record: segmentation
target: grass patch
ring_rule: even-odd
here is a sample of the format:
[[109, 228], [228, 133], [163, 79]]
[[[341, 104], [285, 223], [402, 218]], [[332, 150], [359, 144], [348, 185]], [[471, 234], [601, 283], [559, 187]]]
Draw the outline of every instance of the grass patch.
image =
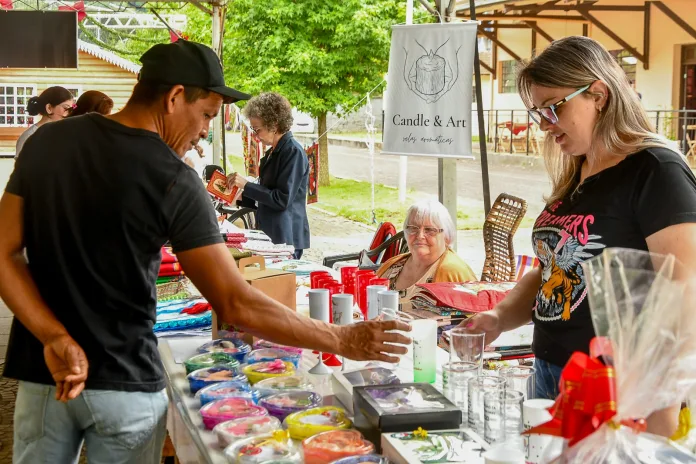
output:
[[236, 172], [244, 174], [245, 172], [244, 159], [239, 156], [229, 155], [228, 153], [227, 158], [227, 169], [226, 169], [228, 173], [232, 173]]
[[[330, 187], [320, 187], [318, 207], [355, 221], [372, 225], [371, 196], [371, 183], [332, 177]], [[408, 189], [406, 202], [402, 204], [398, 202], [398, 190], [381, 184], [375, 184], [375, 217], [377, 223], [388, 221], [394, 223], [399, 229], [404, 222], [406, 212], [409, 206], [423, 196], [412, 189]], [[472, 207], [460, 206], [458, 211], [457, 226], [458, 230], [475, 229], [481, 229], [485, 218], [483, 210]]]

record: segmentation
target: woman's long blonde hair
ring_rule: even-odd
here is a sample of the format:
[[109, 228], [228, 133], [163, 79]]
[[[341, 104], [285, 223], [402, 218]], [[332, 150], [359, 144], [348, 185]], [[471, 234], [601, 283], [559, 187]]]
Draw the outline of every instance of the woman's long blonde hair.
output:
[[[571, 36], [553, 42], [538, 56], [523, 64], [518, 73], [517, 82], [520, 95], [527, 107], [532, 108], [531, 85], [556, 88], [582, 88], [599, 80], [604, 82], [608, 89], [607, 99], [594, 129], [591, 153], [597, 147], [603, 145], [609, 153], [624, 155], [632, 154], [649, 147], [661, 147], [675, 150], [665, 138], [657, 134], [651, 124], [636, 92], [632, 89], [625, 73], [613, 57], [600, 43], [587, 37]], [[548, 205], [574, 192], [578, 185], [578, 176], [584, 157], [562, 154], [552, 136], [547, 133], [543, 147], [544, 161], [552, 183], [552, 193], [546, 199]], [[589, 98], [584, 94], [576, 98]]]

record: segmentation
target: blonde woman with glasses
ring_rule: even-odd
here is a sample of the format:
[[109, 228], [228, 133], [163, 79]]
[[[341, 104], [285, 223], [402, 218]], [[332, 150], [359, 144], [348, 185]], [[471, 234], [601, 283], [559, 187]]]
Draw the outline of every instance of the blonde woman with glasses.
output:
[[[542, 264], [538, 269], [527, 274], [493, 311], [476, 316], [465, 324], [471, 331], [486, 332], [486, 342], [490, 343], [502, 333], [533, 321], [535, 325], [533, 346], [537, 369], [537, 396], [552, 398], [557, 397], [560, 372], [574, 351], [588, 352], [590, 340], [595, 336], [587, 299], [586, 278], [580, 265], [583, 261], [598, 255], [607, 247], [620, 247], [674, 255], [683, 263], [688, 274], [696, 270], [696, 181], [683, 156], [655, 131], [627, 77], [611, 55], [596, 41], [583, 37], [569, 37], [554, 42], [520, 70], [517, 81], [520, 94], [532, 117], [546, 134], [544, 156], [552, 187], [546, 206], [535, 222], [532, 238], [535, 252]], [[677, 424], [677, 409], [653, 415], [648, 421], [648, 431], [670, 436]]]
[[476, 276], [468, 265], [450, 248], [456, 233], [455, 225], [447, 209], [439, 201], [425, 200], [414, 204], [408, 209], [404, 225], [404, 233], [409, 251], [389, 260], [378, 269], [377, 276], [390, 279], [390, 289], [399, 291], [402, 307], [410, 307], [410, 300], [416, 289], [416, 284], [436, 282], [463, 282], [476, 280]]

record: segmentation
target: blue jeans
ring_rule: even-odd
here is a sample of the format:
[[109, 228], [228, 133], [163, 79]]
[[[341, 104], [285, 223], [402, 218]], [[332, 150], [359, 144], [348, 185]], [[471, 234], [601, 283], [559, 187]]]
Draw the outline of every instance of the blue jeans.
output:
[[168, 398], [165, 390], [155, 393], [86, 390], [75, 399], [63, 404], [55, 399], [55, 387], [27, 382], [20, 382], [15, 403], [13, 464], [59, 463], [64, 464], [77, 464], [83, 441], [86, 445], [87, 461], [91, 464], [159, 464], [164, 440], [166, 435], [166, 416], [168, 405]]
[[536, 370], [536, 397], [542, 399], [550, 399], [555, 400], [559, 393], [559, 387], [560, 375], [563, 367], [555, 365], [543, 360], [536, 358], [534, 366]]

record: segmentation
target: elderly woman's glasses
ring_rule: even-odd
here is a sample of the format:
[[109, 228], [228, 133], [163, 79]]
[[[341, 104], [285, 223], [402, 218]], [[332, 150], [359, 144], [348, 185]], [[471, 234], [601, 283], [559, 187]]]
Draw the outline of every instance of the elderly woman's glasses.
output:
[[528, 110], [529, 115], [533, 121], [540, 125], [542, 120], [542, 118], [551, 124], [558, 124], [558, 118], [556, 109], [573, 98], [585, 92], [591, 85], [588, 85], [581, 88], [559, 101], [547, 107], [538, 108], [534, 107]]
[[422, 228], [425, 236], [429, 237], [433, 237], [440, 233], [444, 230], [440, 228], [430, 227], [425, 227], [412, 225], [408, 225], [405, 229], [405, 233], [410, 236], [417, 235]]

